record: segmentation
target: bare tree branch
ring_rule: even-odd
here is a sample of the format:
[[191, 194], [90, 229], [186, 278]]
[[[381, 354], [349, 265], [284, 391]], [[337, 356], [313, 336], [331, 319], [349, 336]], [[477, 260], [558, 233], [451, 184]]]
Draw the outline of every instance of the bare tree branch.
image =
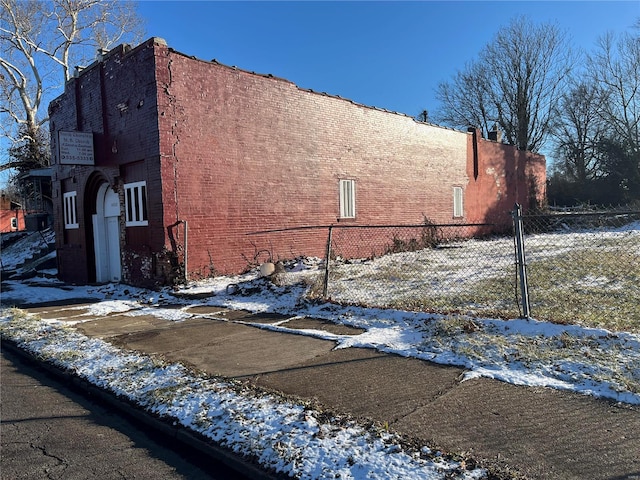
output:
[[640, 154], [640, 35], [628, 32], [616, 38], [611, 32], [599, 40], [597, 49], [588, 59], [588, 66], [591, 78], [601, 86], [602, 98], [599, 111], [602, 119], [608, 123], [612, 129], [612, 137], [618, 138], [627, 143], [636, 155]]
[[[108, 49], [125, 40], [140, 42], [143, 32], [142, 23], [135, 11], [135, 3], [129, 1], [107, 0], [0, 0], [0, 121], [3, 136], [10, 140], [9, 156], [15, 153], [33, 155], [42, 155], [44, 151], [39, 145], [23, 149], [25, 142], [47, 142], [46, 137], [38, 133], [41, 127], [46, 126], [48, 119], [45, 103], [62, 90], [65, 82], [71, 78], [75, 66], [89, 63], [95, 59], [97, 49]], [[7, 168], [16, 168], [15, 159], [6, 163]], [[28, 159], [24, 165], [33, 165], [34, 159]]]
[[456, 127], [466, 127], [465, 122], [472, 120], [487, 133], [490, 126], [497, 124], [502, 129], [507, 142], [526, 150], [539, 151], [548, 137], [552, 108], [556, 104], [570, 73], [574, 60], [564, 34], [554, 25], [534, 25], [525, 17], [515, 19], [507, 26], [499, 30], [495, 37], [482, 51], [478, 60], [456, 76], [452, 84], [444, 83], [439, 86], [438, 98], [444, 104], [437, 116], [439, 120]]

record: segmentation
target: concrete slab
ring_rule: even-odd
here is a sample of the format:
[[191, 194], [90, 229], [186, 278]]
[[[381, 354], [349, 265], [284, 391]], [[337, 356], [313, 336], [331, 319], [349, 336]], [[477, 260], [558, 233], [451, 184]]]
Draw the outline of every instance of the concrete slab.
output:
[[[122, 346], [187, 364], [211, 374], [236, 378], [258, 386], [306, 399], [313, 399], [329, 409], [380, 422], [416, 441], [434, 445], [452, 452], [467, 452], [507, 471], [512, 469], [532, 479], [556, 480], [579, 479], [640, 479], [640, 408], [544, 388], [525, 388], [485, 379], [460, 382], [463, 368], [442, 366], [419, 360], [355, 348], [336, 350], [334, 342], [262, 329], [250, 324], [282, 322], [287, 316], [253, 314], [211, 307], [196, 307], [188, 310], [206, 317], [173, 322], [151, 316], [110, 315], [77, 325], [85, 333]], [[353, 330], [317, 320], [296, 318], [283, 323], [287, 327], [322, 329], [343, 334], [355, 334]], [[28, 309], [45, 315], [73, 319], [83, 310]]]
[[306, 318], [294, 318], [284, 322], [282, 326], [293, 329], [305, 329], [325, 331], [331, 333], [339, 335], [357, 335], [365, 332], [365, 330], [324, 320], [304, 317]]
[[520, 387], [488, 379], [476, 379], [464, 382], [395, 422], [393, 426], [400, 432], [432, 442], [452, 451], [470, 452], [474, 458], [482, 458], [516, 467], [529, 478], [570, 480], [640, 478], [640, 409], [554, 389]]
[[[285, 370], [301, 362], [329, 352], [335, 346], [333, 342], [297, 335], [288, 335], [260, 329], [252, 326], [214, 320], [194, 318], [179, 322], [166, 322], [157, 325], [157, 319], [139, 316], [134, 318], [139, 322], [147, 320], [148, 326], [127, 324], [128, 331], [116, 335], [113, 325], [121, 319], [112, 317], [98, 322], [82, 324], [78, 327], [89, 336], [99, 336], [122, 347], [160, 356], [170, 361], [179, 361], [214, 375], [230, 377], [244, 377], [275, 371]], [[114, 334], [110, 336], [104, 335], [107, 331]], [[105, 324], [110, 324], [105, 331]]]
[[[227, 316], [234, 311], [221, 307], [201, 305], [196, 305], [194, 306], [188, 306], [186, 311], [191, 314], [198, 315], [208, 315], [221, 316], [221, 318], [228, 318]], [[242, 312], [237, 316], [241, 317], [247, 314], [247, 312]]]
[[44, 319], [58, 319], [63, 320], [68, 319], [74, 321], [88, 313], [91, 303], [82, 302], [75, 305], [53, 305], [49, 304], [44, 306], [35, 307], [31, 307], [27, 309], [30, 313], [36, 314]]
[[[75, 326], [78, 330], [88, 336], [104, 339], [140, 332], [151, 332], [158, 329], [169, 329], [173, 326], [167, 320], [148, 315], [131, 316], [127, 315], [112, 314], [107, 316], [97, 318], [93, 320], [88, 320]], [[71, 317], [66, 317], [68, 320], [77, 320], [77, 318]], [[64, 321], [65, 317], [57, 317]]]
[[102, 298], [90, 298], [86, 297], [76, 298], [70, 298], [59, 300], [50, 300], [42, 302], [25, 302], [25, 300], [21, 298], [13, 298], [10, 293], [8, 296], [4, 290], [6, 288], [4, 283], [2, 287], [3, 289], [1, 303], [3, 307], [14, 307], [28, 309], [43, 307], [60, 306], [65, 307], [71, 305], [75, 305], [99, 302]]
[[250, 380], [259, 386], [280, 391], [304, 398], [312, 398], [329, 408], [344, 412], [360, 417], [365, 417], [390, 425], [428, 403], [435, 397], [454, 387], [463, 372], [462, 368], [442, 366], [415, 359], [380, 353], [370, 349], [351, 348], [331, 351], [283, 371], [266, 373]]
[[209, 314], [219, 318], [231, 321], [239, 321], [251, 323], [276, 323], [290, 318], [290, 316], [273, 313], [255, 313], [239, 310], [232, 310], [218, 307], [196, 306], [188, 309], [189, 313], [201, 315], [205, 315]]

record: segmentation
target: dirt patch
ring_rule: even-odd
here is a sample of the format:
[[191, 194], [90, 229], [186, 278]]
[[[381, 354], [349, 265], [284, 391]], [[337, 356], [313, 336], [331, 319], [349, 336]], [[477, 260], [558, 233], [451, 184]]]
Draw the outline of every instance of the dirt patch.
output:
[[294, 329], [309, 329], [326, 331], [327, 332], [338, 335], [358, 335], [365, 332], [365, 330], [360, 328], [352, 327], [346, 325], [336, 324], [332, 322], [324, 320], [311, 318], [295, 318], [286, 322], [283, 326]]
[[245, 311], [234, 311], [230, 310], [228, 311], [219, 313], [215, 315], [232, 321], [242, 321], [250, 323], [265, 323], [270, 324], [280, 322], [291, 317], [292, 316], [273, 313], [252, 313]]
[[232, 313], [228, 310], [223, 307], [200, 305], [196, 305], [198, 306], [188, 307], [186, 310], [188, 313], [196, 315], [211, 315], [218, 316], [222, 318], [228, 318], [228, 313]]

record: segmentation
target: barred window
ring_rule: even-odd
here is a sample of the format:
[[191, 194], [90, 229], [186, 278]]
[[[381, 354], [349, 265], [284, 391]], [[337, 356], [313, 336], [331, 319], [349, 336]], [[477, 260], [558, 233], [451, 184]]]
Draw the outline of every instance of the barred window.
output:
[[126, 184], [124, 185], [125, 193], [125, 209], [126, 217], [125, 226], [148, 226], [147, 209], [146, 182], [143, 181]]
[[463, 194], [463, 187], [453, 187], [453, 217], [455, 218], [464, 217]]
[[64, 220], [64, 229], [76, 229], [80, 227], [77, 220], [77, 193], [78, 192], [74, 191], [63, 193], [63, 202], [64, 212], [63, 216]]
[[340, 218], [355, 218], [355, 180], [340, 180], [339, 187]]

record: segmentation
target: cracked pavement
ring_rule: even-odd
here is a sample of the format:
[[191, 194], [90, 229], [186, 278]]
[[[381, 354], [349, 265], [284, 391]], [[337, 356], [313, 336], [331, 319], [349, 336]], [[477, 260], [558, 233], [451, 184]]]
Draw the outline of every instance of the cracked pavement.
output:
[[102, 480], [131, 479], [214, 479], [237, 478], [228, 472], [222, 473], [216, 469], [205, 471], [185, 458], [184, 452], [167, 448], [127, 421], [119, 414], [89, 400], [44, 374], [3, 349], [0, 366], [2, 375], [1, 394], [1, 423], [2, 479], [56, 479], [75, 480], [98, 479]]

